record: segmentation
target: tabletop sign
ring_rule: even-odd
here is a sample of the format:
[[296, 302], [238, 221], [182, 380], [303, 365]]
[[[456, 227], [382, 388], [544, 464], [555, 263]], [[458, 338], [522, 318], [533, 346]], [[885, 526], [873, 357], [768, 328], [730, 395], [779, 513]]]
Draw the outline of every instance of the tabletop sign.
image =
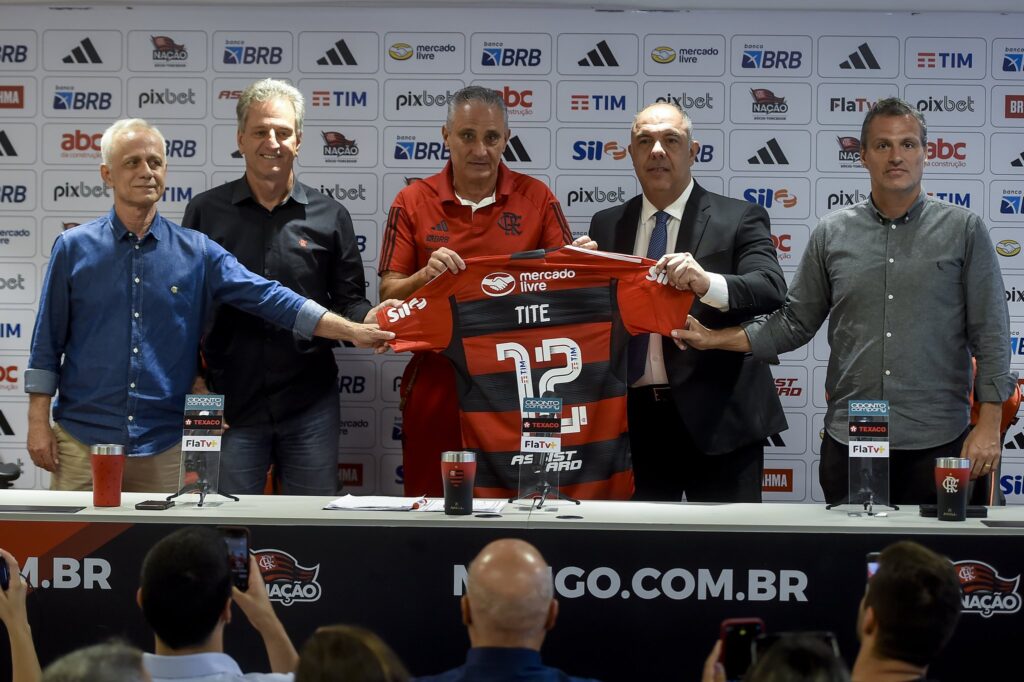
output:
[[889, 458], [889, 401], [879, 400], [850, 400], [849, 405], [849, 458]]
[[221, 447], [224, 426], [223, 415], [225, 399], [223, 395], [211, 394], [187, 394], [183, 414], [183, 433], [181, 443], [182, 460], [179, 475], [179, 492], [196, 492], [202, 495], [218, 491]]
[[561, 451], [561, 418], [563, 399], [559, 397], [549, 397], [539, 398], [525, 397], [522, 404], [523, 424], [521, 440], [521, 453], [533, 453], [556, 454]]

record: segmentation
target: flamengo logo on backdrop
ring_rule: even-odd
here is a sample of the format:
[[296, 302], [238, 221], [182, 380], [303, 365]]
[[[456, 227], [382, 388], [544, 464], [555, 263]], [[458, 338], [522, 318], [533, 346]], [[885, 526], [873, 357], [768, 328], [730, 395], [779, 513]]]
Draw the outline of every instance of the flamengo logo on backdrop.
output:
[[188, 52], [185, 45], [176, 43], [173, 38], [166, 36], [151, 36], [151, 40], [153, 45], [152, 59], [155, 61], [170, 62], [176, 62], [188, 60]]
[[963, 591], [962, 599], [963, 613], [976, 613], [987, 619], [994, 614], [1001, 615], [1016, 613], [1021, 609], [1021, 597], [1018, 592], [1020, 575], [1010, 578], [1002, 577], [995, 568], [987, 563], [975, 560], [962, 560], [954, 563]]
[[322, 588], [317, 580], [320, 568], [319, 563], [311, 567], [303, 567], [290, 553], [277, 549], [262, 549], [252, 551], [265, 583], [269, 600], [278, 602], [287, 607], [298, 602], [316, 602], [321, 598]]
[[[636, 597], [645, 600], [664, 598], [679, 601], [694, 598], [700, 601], [807, 602], [808, 576], [803, 571], [787, 569], [752, 569], [745, 571], [731, 569], [685, 568], [676, 567], [665, 569], [650, 567], [639, 568], [624, 577], [617, 568], [602, 566], [586, 569], [574, 566], [567, 566], [554, 571], [554, 588], [559, 597], [570, 599], [589, 597], [600, 599]], [[467, 567], [456, 563], [453, 567], [453, 596], [460, 597], [466, 592]]]

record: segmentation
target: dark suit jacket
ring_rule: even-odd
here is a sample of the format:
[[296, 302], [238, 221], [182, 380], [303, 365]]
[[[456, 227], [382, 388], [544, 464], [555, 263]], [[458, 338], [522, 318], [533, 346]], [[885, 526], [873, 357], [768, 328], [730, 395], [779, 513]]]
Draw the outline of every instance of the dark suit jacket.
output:
[[[669, 252], [690, 252], [706, 271], [724, 275], [728, 288], [730, 309], [723, 313], [696, 300], [690, 313], [710, 329], [735, 326], [758, 315], [772, 312], [784, 302], [787, 288], [771, 239], [768, 214], [761, 206], [708, 192], [695, 183], [683, 214], [675, 246], [670, 245]], [[769, 367], [747, 354], [715, 350], [679, 350], [669, 338], [662, 338], [666, 368], [679, 414], [698, 447], [706, 454], [723, 454], [785, 430], [787, 425]], [[589, 234], [603, 250], [632, 254], [642, 207], [642, 196], [638, 195], [624, 204], [598, 212], [592, 218]]]

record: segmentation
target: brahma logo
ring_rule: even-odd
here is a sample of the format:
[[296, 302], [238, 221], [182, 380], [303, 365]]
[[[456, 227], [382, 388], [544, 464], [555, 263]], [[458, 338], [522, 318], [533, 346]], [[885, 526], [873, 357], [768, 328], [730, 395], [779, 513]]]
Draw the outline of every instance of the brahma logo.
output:
[[338, 481], [341, 486], [360, 487], [364, 486], [364, 469], [362, 463], [340, 463], [338, 465]]
[[293, 556], [282, 550], [272, 549], [253, 550], [261, 574], [266, 585], [267, 594], [271, 601], [276, 601], [287, 607], [297, 602], [314, 602], [320, 599], [323, 590], [317, 580], [320, 568], [319, 563], [312, 567], [301, 566]]
[[20, 109], [24, 108], [25, 96], [25, 85], [0, 85], [0, 109]]
[[1021, 251], [1021, 246], [1018, 241], [1011, 239], [1005, 239], [1000, 241], [996, 244], [995, 249], [1000, 256], [1011, 257], [1018, 255]]
[[650, 54], [652, 60], [657, 63], [662, 64], [668, 64], [673, 62], [676, 57], [676, 51], [670, 47], [666, 46], [660, 46], [653, 49]]
[[513, 293], [516, 287], [516, 281], [514, 277], [507, 273], [501, 272], [486, 275], [481, 281], [481, 290], [487, 295], [493, 297], [501, 297]]
[[995, 614], [1002, 615], [1016, 613], [1021, 609], [1021, 598], [1018, 592], [1020, 577], [1006, 578], [999, 575], [996, 569], [987, 563], [975, 560], [964, 560], [953, 563], [962, 586], [962, 613], [976, 613], [987, 619]]
[[762, 488], [763, 492], [779, 492], [790, 493], [794, 491], [793, 471], [791, 468], [779, 469], [769, 469], [765, 468], [763, 472], [763, 483]]
[[1004, 113], [1006, 118], [1024, 118], [1024, 95], [1014, 94], [1005, 95], [1004, 106], [1005, 110]]
[[412, 46], [407, 43], [399, 42], [390, 46], [388, 53], [391, 58], [400, 61], [404, 61], [410, 59], [414, 53]]

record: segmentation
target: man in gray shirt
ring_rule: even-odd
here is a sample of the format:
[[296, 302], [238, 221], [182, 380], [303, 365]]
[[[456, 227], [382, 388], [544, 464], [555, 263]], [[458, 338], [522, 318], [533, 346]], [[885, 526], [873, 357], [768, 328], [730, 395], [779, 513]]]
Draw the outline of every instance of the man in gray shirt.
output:
[[[757, 358], [778, 364], [778, 355], [808, 343], [828, 316], [828, 339], [831, 349], [826, 378], [828, 403], [819, 477], [828, 503], [843, 502], [848, 490], [848, 400], [888, 400], [890, 405], [890, 503], [917, 504], [935, 502], [934, 457], [969, 457], [976, 487], [996, 491], [1001, 450], [1000, 422], [1001, 404], [1013, 391], [1017, 377], [1009, 370], [1009, 321], [1003, 284], [988, 231], [978, 215], [927, 196], [920, 184], [926, 157], [926, 126], [923, 116], [906, 102], [894, 98], [879, 101], [866, 117], [861, 132], [861, 161], [872, 178], [870, 199], [826, 216], [817, 225], [781, 310], [740, 327], [709, 331], [691, 317], [685, 329], [672, 332], [679, 345], [750, 352]], [[976, 428], [968, 430], [973, 355], [978, 363], [972, 390], [981, 407]]]

